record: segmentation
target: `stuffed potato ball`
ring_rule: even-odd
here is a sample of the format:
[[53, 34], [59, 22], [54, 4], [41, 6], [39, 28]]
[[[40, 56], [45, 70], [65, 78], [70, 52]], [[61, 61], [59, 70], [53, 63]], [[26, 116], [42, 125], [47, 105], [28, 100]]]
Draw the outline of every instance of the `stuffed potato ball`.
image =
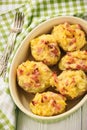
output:
[[37, 93], [34, 98], [30, 103], [29, 105], [32, 112], [35, 114], [42, 116], [50, 116], [59, 114], [64, 112], [66, 107], [65, 99], [66, 98], [62, 96], [62, 95], [54, 93], [55, 92], [48, 91], [47, 92], [41, 93]]
[[45, 91], [45, 89], [49, 87], [50, 85], [50, 80], [52, 73], [51, 71], [44, 63], [40, 62], [31, 61], [27, 61], [25, 62], [24, 62], [18, 66], [17, 71], [17, 78], [19, 86], [26, 91], [31, 93], [35, 93]]
[[87, 72], [87, 52], [85, 49], [84, 51], [78, 50], [80, 51], [69, 52], [60, 60], [59, 64], [59, 68], [62, 70], [66, 70], [70, 69], [75, 70], [82, 70], [86, 72]]
[[41, 61], [46, 64], [46, 65], [51, 66], [56, 64], [60, 58], [60, 50], [56, 41], [52, 35], [48, 34], [43, 34], [45, 35], [42, 35], [30, 41], [32, 42], [30, 42], [31, 48], [31, 53], [33, 57], [34, 57], [36, 61]]
[[81, 70], [74, 71], [70, 70], [65, 70], [67, 71], [63, 71], [59, 76], [57, 76], [54, 74], [50, 80], [50, 84], [54, 87], [56, 88], [56, 90], [66, 97], [68, 98], [66, 99], [73, 99], [79, 97], [84, 94], [87, 90], [87, 78], [85, 73]]
[[55, 38], [59, 44], [60, 47], [65, 51], [73, 51], [81, 49], [86, 43], [85, 32], [84, 32], [79, 24], [71, 24], [67, 22], [65, 22], [65, 23], [57, 25], [56, 27], [55, 25], [52, 31], [52, 34]]

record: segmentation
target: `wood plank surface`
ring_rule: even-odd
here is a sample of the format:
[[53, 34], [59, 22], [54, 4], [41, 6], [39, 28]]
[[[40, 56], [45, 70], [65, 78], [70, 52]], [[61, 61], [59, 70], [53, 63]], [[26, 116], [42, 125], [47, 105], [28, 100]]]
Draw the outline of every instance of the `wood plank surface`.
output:
[[[49, 123], [45, 124], [47, 123], [41, 123], [34, 120], [30, 118], [20, 111], [19, 110], [17, 125], [17, 130], [83, 130], [87, 130], [87, 129], [83, 129], [82, 129], [82, 125], [84, 128], [86, 128], [86, 127], [85, 123], [84, 125], [80, 124], [82, 123], [81, 114], [82, 116], [81, 111], [82, 109], [80, 108], [79, 110], [63, 120], [59, 121], [55, 123], [47, 124]], [[87, 111], [87, 104], [84, 109], [86, 109]], [[86, 118], [87, 119], [84, 115], [84, 119], [83, 120]]]

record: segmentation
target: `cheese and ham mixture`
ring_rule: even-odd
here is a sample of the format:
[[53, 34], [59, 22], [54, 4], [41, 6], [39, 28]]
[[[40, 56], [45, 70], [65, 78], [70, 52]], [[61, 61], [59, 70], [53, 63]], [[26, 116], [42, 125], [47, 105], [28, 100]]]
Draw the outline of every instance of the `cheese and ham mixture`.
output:
[[43, 34], [45, 35], [42, 35], [32, 40], [31, 41], [30, 46], [31, 44], [31, 51], [32, 55], [35, 59], [37, 61], [41, 61], [50, 66], [55, 65], [58, 61], [60, 58], [60, 50], [56, 41], [52, 35], [48, 34]]
[[66, 99], [73, 99], [78, 97], [84, 94], [87, 90], [87, 78], [85, 73], [81, 70], [74, 71], [70, 70], [65, 70], [67, 71], [63, 71], [58, 77], [55, 73], [50, 80], [50, 83], [54, 88], [55, 86], [56, 90], [66, 97], [68, 98]]
[[49, 87], [50, 85], [50, 79], [52, 75], [52, 72], [44, 63], [40, 62], [31, 61], [27, 61], [18, 66], [17, 71], [17, 78], [19, 86], [24, 89], [24, 90], [28, 92], [35, 93], [45, 91], [45, 89]]
[[52, 29], [52, 34], [55, 38], [59, 44], [60, 47], [65, 51], [73, 51], [81, 49], [86, 43], [85, 33], [84, 32], [79, 24], [70, 24], [67, 22], [66, 22], [62, 24], [57, 25], [59, 26], [54, 26], [53, 31]]
[[82, 70], [86, 72], [87, 72], [87, 50], [82, 51], [78, 50], [79, 51], [69, 52], [60, 60], [59, 65], [58, 65], [61, 70], [70, 70], [68, 69], [77, 70]]
[[42, 116], [50, 116], [59, 114], [65, 111], [66, 105], [65, 101], [65, 97], [62, 96], [62, 95], [54, 93], [55, 92], [46, 91], [48, 92], [41, 93], [37, 93], [34, 98], [30, 103], [29, 106], [32, 112], [35, 114]]

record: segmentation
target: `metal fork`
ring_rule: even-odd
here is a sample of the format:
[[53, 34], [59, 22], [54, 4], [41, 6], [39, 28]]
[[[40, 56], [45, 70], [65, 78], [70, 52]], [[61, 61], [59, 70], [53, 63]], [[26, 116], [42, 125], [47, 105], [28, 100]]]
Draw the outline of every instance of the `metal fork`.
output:
[[0, 58], [0, 75], [5, 76], [6, 71], [8, 62], [8, 60], [11, 54], [14, 47], [17, 34], [18, 34], [22, 31], [22, 27], [24, 22], [24, 14], [21, 12], [16, 12], [13, 24], [12, 29], [11, 27], [11, 32], [9, 38], [8, 43], [3, 53], [2, 52], [2, 56]]

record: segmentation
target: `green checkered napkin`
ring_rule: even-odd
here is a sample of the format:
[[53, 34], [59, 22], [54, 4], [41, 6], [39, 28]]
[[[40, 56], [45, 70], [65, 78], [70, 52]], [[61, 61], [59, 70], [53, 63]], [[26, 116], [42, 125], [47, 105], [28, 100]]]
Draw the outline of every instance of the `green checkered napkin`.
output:
[[86, 13], [87, 5], [86, 0], [65, 0], [27, 0], [8, 0], [8, 3], [7, 0], [1, 1], [0, 2], [0, 7], [3, 5], [8, 5], [12, 6], [14, 4], [21, 5], [16, 8], [12, 10], [7, 12], [0, 15], [0, 55], [1, 55], [6, 46], [8, 39], [9, 34], [10, 32], [10, 28], [13, 21], [14, 16], [17, 10], [18, 11], [24, 12], [25, 17], [24, 22], [22, 33], [18, 35], [16, 41], [15, 45], [14, 50], [11, 55], [9, 60], [7, 70], [6, 76], [6, 80], [5, 82], [1, 76], [0, 78], [0, 130], [12, 130], [16, 129], [16, 117], [17, 119], [16, 112], [16, 107], [11, 98], [9, 90], [8, 81], [8, 76], [10, 68], [10, 65], [12, 61], [14, 55], [17, 50], [17, 49], [21, 43], [21, 42], [32, 29], [40, 23], [50, 18], [60, 16], [68, 15], [72, 15], [84, 18], [86, 18]]

